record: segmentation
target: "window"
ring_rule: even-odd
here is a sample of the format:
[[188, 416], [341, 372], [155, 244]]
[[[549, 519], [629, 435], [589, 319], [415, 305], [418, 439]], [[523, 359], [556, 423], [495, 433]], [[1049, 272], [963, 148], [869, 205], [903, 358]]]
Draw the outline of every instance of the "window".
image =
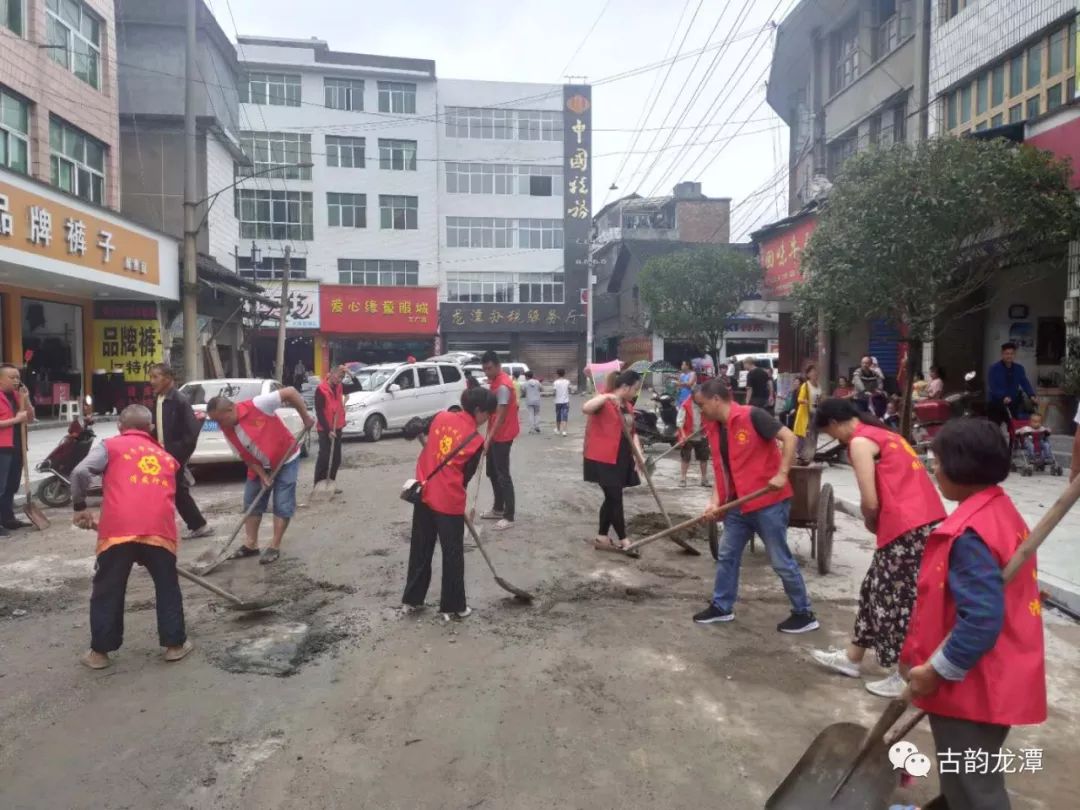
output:
[[514, 167], [506, 164], [457, 163], [449, 162], [446, 165], [446, 185], [448, 193], [473, 194], [498, 194], [505, 195], [514, 193], [515, 179]]
[[236, 172], [237, 176], [250, 176], [254, 175], [307, 180], [311, 180], [311, 167], [299, 167], [297, 164], [311, 162], [311, 136], [307, 134], [274, 132], [241, 132], [239, 138], [242, 149], [252, 159], [253, 165], [249, 167], [237, 166]]
[[518, 139], [525, 141], [562, 141], [562, 118], [560, 112], [536, 111], [517, 111], [518, 133]]
[[418, 376], [420, 388], [427, 387], [439, 386], [441, 382], [437, 366], [421, 367], [416, 369]]
[[50, 118], [50, 152], [51, 184], [64, 191], [100, 205], [105, 204], [105, 145], [88, 135], [55, 118]]
[[325, 104], [327, 108], [349, 111], [362, 111], [364, 107], [363, 100], [364, 84], [362, 80], [343, 79], [326, 77], [324, 81]]
[[844, 25], [830, 34], [830, 62], [832, 66], [831, 77], [831, 92], [834, 94], [852, 84], [858, 75], [859, 67], [858, 20], [857, 13]]
[[975, 81], [976, 95], [976, 103], [975, 116], [983, 116], [987, 111], [989, 99], [989, 74], [984, 74]]
[[876, 144], [881, 148], [889, 148], [898, 143], [902, 143], [906, 136], [906, 100], [882, 111], [877, 121], [877, 137]]
[[523, 303], [563, 303], [564, 297], [564, 286], [562, 274], [523, 273], [518, 275], [518, 302]]
[[1024, 61], [1023, 54], [1019, 54], [1010, 60], [1010, 96], [1015, 97], [1019, 96], [1023, 93], [1024, 87]]
[[546, 273], [509, 273], [478, 271], [447, 271], [447, 301], [451, 303], [541, 303], [558, 304], [564, 302], [564, 277], [562, 272]]
[[1005, 74], [1005, 65], [1000, 65], [993, 69], [991, 76], [991, 107], [997, 107], [1004, 103]]
[[313, 237], [313, 195], [309, 192], [301, 192], [255, 189], [236, 189], [236, 215], [240, 223], [240, 239], [263, 239], [311, 241]]
[[265, 73], [257, 72], [248, 74], [245, 81], [239, 85], [239, 101], [258, 105], [301, 107], [301, 79], [299, 75]]
[[529, 176], [530, 186], [529, 196], [552, 196], [552, 178], [541, 176]]
[[1042, 77], [1042, 58], [1043, 44], [1041, 41], [1027, 50], [1027, 79], [1026, 86], [1028, 90], [1032, 89], [1038, 86]]
[[999, 113], [992, 118], [991, 123], [991, 128], [996, 128], [1004, 124], [1004, 119], [1003, 114]]
[[1047, 111], [1054, 110], [1062, 105], [1062, 84], [1059, 83], [1047, 89]]
[[562, 112], [487, 108], [446, 107], [445, 112], [445, 134], [449, 137], [489, 140], [517, 140], [562, 142]]
[[559, 219], [522, 219], [518, 221], [519, 247], [523, 249], [563, 249], [563, 221]]
[[378, 81], [378, 104], [380, 112], [386, 112], [410, 114], [416, 114], [416, 84], [399, 82]]
[[971, 120], [971, 101], [972, 89], [970, 84], [961, 89], [960, 94], [960, 111], [959, 109], [960, 123], [963, 124]]
[[523, 195], [536, 196], [563, 196], [563, 172], [561, 167], [537, 166], [532, 165], [517, 167], [520, 180], [519, 187], [519, 193]]
[[382, 229], [407, 230], [418, 228], [418, 198], [414, 196], [402, 196], [380, 195], [380, 221]]
[[836, 140], [828, 145], [828, 177], [835, 180], [843, 164], [857, 152], [857, 135], [853, 132]]
[[447, 247], [470, 248], [494, 248], [503, 249], [515, 247], [515, 220], [503, 218], [465, 217], [447, 217]]
[[28, 138], [29, 124], [29, 106], [28, 102], [0, 87], [0, 165], [24, 174], [29, 172], [29, 142]]
[[950, 131], [956, 128], [958, 121], [958, 93], [954, 92], [947, 95], [946, 100], [946, 107], [947, 127]]
[[360, 194], [327, 192], [328, 214], [328, 226], [333, 227], [366, 228], [366, 194]]
[[1062, 28], [1052, 34], [1049, 39], [1048, 70], [1049, 75], [1053, 76], [1062, 72], [1065, 67], [1065, 58], [1067, 29]]
[[974, 4], [974, 0], [943, 0], [943, 12], [945, 20], [951, 19], [969, 6]]
[[452, 365], [440, 365], [439, 368], [441, 372], [444, 385], [461, 380], [461, 369]]
[[1009, 108], [1009, 123], [1015, 123], [1023, 120], [1023, 106], [1019, 104]]
[[398, 385], [403, 390], [407, 390], [414, 389], [416, 386], [415, 382], [414, 369], [409, 369], [400, 373], [394, 380], [392, 385]]
[[332, 167], [355, 168], [365, 168], [365, 139], [361, 137], [342, 137], [329, 135], [325, 138], [327, 165]]
[[0, 26], [4, 26], [19, 36], [23, 36], [25, 32], [24, 25], [24, 11], [23, 6], [24, 0], [0, 0]]
[[[101, 31], [102, 21], [78, 0], [46, 0], [46, 44], [50, 58], [96, 89], [100, 87]], [[9, 17], [11, 7], [19, 5], [20, 0], [7, 0]]]
[[338, 259], [339, 283], [366, 286], [418, 286], [419, 262], [410, 260], [360, 259]]
[[1041, 112], [1040, 105], [1040, 98], [1037, 96], [1028, 100], [1026, 106], [1026, 119], [1030, 120], [1039, 116]]
[[415, 171], [416, 167], [417, 141], [379, 139], [380, 169], [403, 171]]
[[[253, 267], [251, 257], [241, 255], [236, 258], [240, 277], [256, 280], [281, 280], [285, 277], [286, 259], [282, 256], [274, 257], [262, 256], [258, 265]], [[289, 279], [306, 279], [306, 258], [293, 256], [288, 262], [289, 274]]]
[[874, 35], [874, 59], [878, 60], [889, 54], [913, 32], [913, 0], [875, 0], [874, 7], [875, 30]]

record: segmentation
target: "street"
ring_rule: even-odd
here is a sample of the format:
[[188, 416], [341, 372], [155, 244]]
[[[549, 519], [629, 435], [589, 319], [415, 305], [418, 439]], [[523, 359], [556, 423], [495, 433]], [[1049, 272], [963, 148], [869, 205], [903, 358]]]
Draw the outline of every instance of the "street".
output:
[[[408, 551], [409, 507], [396, 497], [420, 447], [399, 438], [346, 445], [340, 480], [347, 493], [330, 506], [300, 511], [289, 532], [280, 563], [228, 562], [212, 575], [213, 582], [246, 598], [280, 597], [278, 608], [259, 614], [233, 613], [217, 597], [183, 582], [187, 625], [197, 651], [179, 664], [164, 664], [156, 643], [152, 585], [140, 568], [129, 581], [125, 643], [112, 670], [91, 673], [76, 660], [86, 646], [93, 536], [70, 527], [68, 511], [52, 511], [53, 526], [41, 536], [23, 531], [0, 545], [0, 808], [126, 808], [760, 808], [819, 730], [840, 719], [871, 725], [885, 704], [851, 681], [822, 672], [806, 660], [810, 647], [844, 644], [852, 623], [859, 584], [873, 541], [853, 519], [840, 514], [833, 572], [822, 577], [811, 562], [806, 531], [790, 531], [823, 628], [805, 636], [783, 636], [773, 629], [789, 608], [762, 549], [747, 553], [736, 622], [700, 628], [689, 621], [710, 593], [713, 565], [704, 542], [702, 557], [687, 556], [672, 544], [655, 544], [637, 561], [591, 550], [599, 492], [581, 484], [581, 418], [573, 414], [570, 437], [522, 435], [514, 446], [513, 465], [519, 502], [517, 527], [503, 534], [486, 532], [487, 547], [502, 577], [538, 595], [538, 604], [521, 607], [495, 585], [478, 553], [466, 553], [470, 619], [446, 624], [436, 612], [439, 562], [425, 613], [404, 619], [397, 613]], [[1044, 749], [1041, 771], [1009, 776], [1014, 808], [1062, 808], [1080, 786], [1074, 767], [1080, 744], [1072, 732], [1080, 716], [1080, 628], [1046, 611], [1050, 719], [1043, 726], [1015, 730], [1007, 746]], [[222, 538], [238, 517], [240, 476], [220, 475], [194, 491]], [[707, 490], [676, 487], [678, 463], [669, 457], [658, 466], [658, 486], [675, 520], [705, 506]], [[656, 508], [644, 486], [628, 496], [627, 511], [638, 537], [657, 524]], [[895, 796], [906, 804], [933, 796], [934, 775]], [[925, 723], [907, 738], [926, 752], [934, 747]], [[180, 559], [191, 561], [210, 541], [183, 543]], [[301, 501], [310, 487], [311, 461], [302, 470]], [[485, 480], [480, 504], [491, 503]]]

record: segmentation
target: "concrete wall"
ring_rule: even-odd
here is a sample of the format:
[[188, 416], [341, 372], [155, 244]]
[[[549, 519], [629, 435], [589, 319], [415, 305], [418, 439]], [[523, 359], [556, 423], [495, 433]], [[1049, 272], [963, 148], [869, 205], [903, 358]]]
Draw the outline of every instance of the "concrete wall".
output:
[[[990, 289], [990, 302], [986, 315], [983, 352], [986, 363], [995, 361], [999, 357], [1001, 343], [1016, 337], [1010, 333], [1014, 321], [1008, 317], [1009, 306], [1015, 304], [1026, 305], [1029, 309], [1028, 317], [1022, 320], [1031, 326], [1031, 340], [1037, 340], [1039, 319], [1049, 317], [1060, 318], [1063, 314], [1063, 303], [1066, 293], [1066, 274], [1064, 266], [1028, 276], [1025, 272], [1023, 277], [1028, 283], [1021, 283], [1017, 273], [1002, 276]], [[1024, 365], [1034, 385], [1039, 374], [1061, 373], [1061, 364], [1037, 366], [1035, 347], [1019, 346], [1016, 361]]]
[[[235, 266], [235, 261], [232, 255], [239, 242], [239, 224], [235, 215], [234, 192], [228, 189], [220, 195], [210, 209], [206, 219], [207, 251], [220, 264], [232, 270]], [[206, 195], [211, 195], [222, 189], [226, 189], [234, 180], [234, 160], [217, 135], [209, 132], [205, 138], [206, 150]]]

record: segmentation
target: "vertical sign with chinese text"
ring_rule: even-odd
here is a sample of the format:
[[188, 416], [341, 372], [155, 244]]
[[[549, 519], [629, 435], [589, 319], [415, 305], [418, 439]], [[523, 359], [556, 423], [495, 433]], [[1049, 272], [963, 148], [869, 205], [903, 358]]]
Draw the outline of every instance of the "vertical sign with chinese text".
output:
[[[592, 223], [591, 215], [593, 154], [592, 135], [591, 85], [568, 85], [563, 88], [563, 130], [564, 158], [563, 173], [566, 186], [563, 190], [565, 207], [564, 220], [564, 265], [565, 299], [573, 310], [580, 310], [580, 305], [573, 305], [577, 297], [573, 292], [587, 289], [589, 246]], [[568, 319], [562, 326], [568, 331], [584, 331], [584, 318]]]
[[129, 302], [104, 303], [97, 301], [94, 306], [93, 332], [94, 336], [93, 361], [94, 368], [103, 368], [109, 371], [123, 371], [126, 381], [148, 381], [150, 366], [163, 361], [164, 354], [157, 308], [154, 303]]
[[790, 226], [777, 234], [767, 236], [758, 241], [759, 253], [759, 260], [764, 270], [764, 285], [765, 298], [773, 300], [788, 298], [794, 285], [802, 280], [801, 265], [802, 254], [817, 224], [816, 215]]

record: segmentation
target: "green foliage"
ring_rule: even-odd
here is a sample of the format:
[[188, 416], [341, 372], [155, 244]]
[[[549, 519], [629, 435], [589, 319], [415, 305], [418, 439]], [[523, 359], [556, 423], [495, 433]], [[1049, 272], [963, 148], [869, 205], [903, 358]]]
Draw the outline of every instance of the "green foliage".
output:
[[1064, 361], [1062, 389], [1067, 396], [1080, 397], [1080, 337], [1069, 337], [1067, 343], [1067, 355]]
[[638, 282], [641, 300], [651, 319], [653, 330], [665, 338], [683, 340], [695, 344], [701, 351], [713, 351], [719, 344], [725, 330], [726, 321], [736, 314], [741, 302], [757, 293], [762, 277], [760, 265], [751, 257], [729, 247], [705, 246], [651, 259], [641, 271]]

